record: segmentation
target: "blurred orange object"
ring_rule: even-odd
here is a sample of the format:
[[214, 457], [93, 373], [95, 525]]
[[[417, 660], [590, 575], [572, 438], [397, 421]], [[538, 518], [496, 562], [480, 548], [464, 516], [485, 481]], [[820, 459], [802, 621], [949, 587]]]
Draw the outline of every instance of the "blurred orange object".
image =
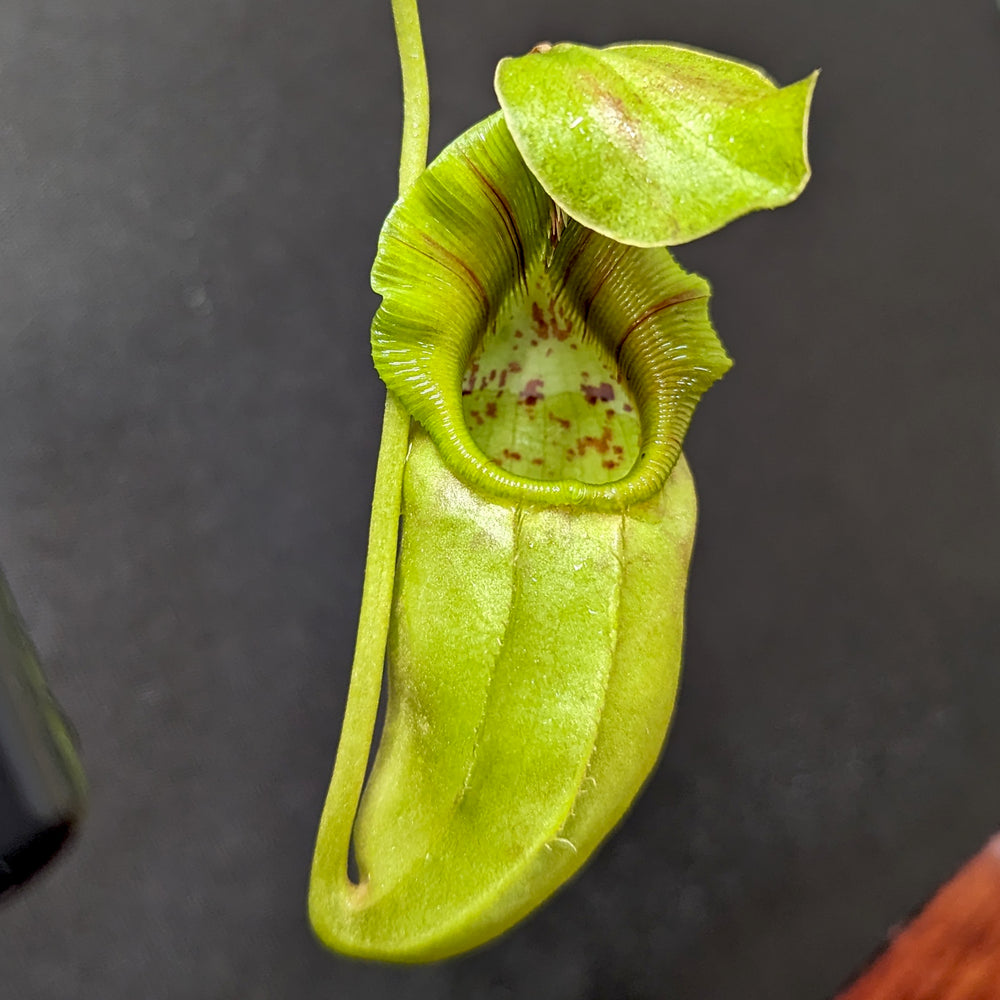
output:
[[839, 1000], [1000, 1000], [1000, 839], [998, 835], [942, 887], [918, 915], [899, 931], [856, 981], [837, 996]]

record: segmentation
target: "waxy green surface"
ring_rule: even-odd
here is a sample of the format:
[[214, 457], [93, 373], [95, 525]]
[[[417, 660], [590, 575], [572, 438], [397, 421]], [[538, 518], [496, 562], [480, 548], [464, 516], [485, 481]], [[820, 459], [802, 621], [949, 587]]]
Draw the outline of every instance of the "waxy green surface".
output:
[[[385, 298], [372, 327], [376, 367], [416, 420], [405, 465], [401, 541], [388, 644], [388, 704], [384, 730], [352, 831], [359, 882], [347, 878], [348, 828], [332, 804], [323, 813], [310, 890], [310, 916], [319, 937], [341, 953], [393, 961], [430, 961], [488, 941], [540, 903], [580, 866], [621, 817], [657, 758], [669, 723], [680, 669], [684, 595], [695, 520], [695, 496], [679, 444], [697, 398], [731, 365], [707, 318], [708, 284], [680, 268], [666, 250], [626, 247], [564, 219], [524, 166], [500, 115], [494, 115], [452, 144], [392, 210], [383, 232], [372, 281]], [[340, 802], [336, 771], [329, 802]]]
[[[598, 50], [566, 45], [500, 64], [496, 78], [503, 111], [472, 127], [417, 178], [412, 168], [381, 235], [371, 283], [384, 299], [372, 326], [373, 358], [390, 392], [383, 439], [395, 460], [379, 464], [370, 565], [365, 591], [382, 595], [359, 639], [340, 748], [320, 826], [309, 894], [310, 917], [319, 938], [342, 954], [413, 963], [444, 958], [486, 942], [532, 910], [578, 869], [620, 819], [658, 758], [673, 708], [681, 663], [686, 582], [696, 517], [695, 494], [681, 446], [695, 403], [731, 365], [708, 319], [708, 283], [684, 271], [660, 244], [689, 240], [748, 210], [786, 203], [806, 182], [805, 121], [814, 77], [780, 91], [755, 68], [675, 46], [640, 45]], [[371, 775], [363, 781], [376, 716], [386, 621], [387, 712]], [[395, 551], [397, 475], [402, 479], [400, 546], [390, 607], [386, 554]], [[398, 24], [415, 37], [415, 3], [393, 0]], [[422, 142], [426, 134], [411, 122], [405, 136]], [[359, 878], [347, 873], [352, 846]]]
[[585, 861], [622, 815], [656, 761], [666, 733], [678, 682], [682, 641], [684, 597], [697, 508], [690, 474], [682, 458], [657, 495], [621, 514], [524, 507], [491, 501], [453, 476], [429, 437], [418, 431], [413, 438], [404, 481], [403, 528], [388, 659], [389, 697], [384, 733], [359, 812], [354, 838], [360, 883], [349, 882], [340, 846], [323, 832], [338, 819], [324, 813], [310, 888], [310, 915], [322, 941], [344, 954], [395, 961], [429, 961], [466, 950], [500, 933], [546, 898]]
[[566, 42], [499, 62], [495, 78], [496, 91], [513, 137], [528, 166], [554, 201], [581, 224], [619, 241], [639, 246], [675, 245], [706, 235], [747, 212], [784, 205], [798, 196], [810, 176], [806, 147], [806, 125], [816, 74], [780, 90], [758, 67], [679, 45], [636, 43], [597, 49]]

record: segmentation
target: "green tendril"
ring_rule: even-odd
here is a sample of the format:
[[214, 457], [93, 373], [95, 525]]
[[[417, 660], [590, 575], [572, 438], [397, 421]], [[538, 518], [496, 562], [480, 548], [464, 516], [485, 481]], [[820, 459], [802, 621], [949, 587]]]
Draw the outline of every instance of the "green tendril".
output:
[[[410, 433], [410, 416], [390, 390], [386, 396], [373, 496], [366, 563], [356, 643], [342, 729], [318, 841], [324, 851], [317, 850], [312, 877], [337, 871], [343, 884], [349, 882], [347, 863], [354, 818], [363, 783], [378, 711], [395, 576], [402, 481]], [[413, 0], [391, 0], [402, 74], [404, 110], [399, 175], [399, 195], [409, 190], [425, 166], [429, 126], [429, 91], [417, 2]], [[328, 857], [328, 851], [336, 851], [337, 858]]]

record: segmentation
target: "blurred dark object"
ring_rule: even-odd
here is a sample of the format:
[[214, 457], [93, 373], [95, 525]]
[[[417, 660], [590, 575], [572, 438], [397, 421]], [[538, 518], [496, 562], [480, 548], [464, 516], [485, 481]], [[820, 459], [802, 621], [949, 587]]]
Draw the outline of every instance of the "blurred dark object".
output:
[[5, 579], [0, 573], [0, 897], [29, 879], [61, 849], [81, 818], [84, 801], [84, 778], [67, 723], [46, 685], [34, 646], [27, 634]]
[[996, 1000], [1000, 997], [1000, 838], [999, 834], [951, 879], [907, 925], [895, 933], [885, 948], [854, 984], [838, 995], [837, 1000]]

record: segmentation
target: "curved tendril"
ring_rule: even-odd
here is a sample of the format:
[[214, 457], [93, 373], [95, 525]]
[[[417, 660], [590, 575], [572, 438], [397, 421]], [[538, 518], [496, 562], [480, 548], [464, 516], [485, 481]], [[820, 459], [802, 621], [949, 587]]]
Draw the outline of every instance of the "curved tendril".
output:
[[[340, 889], [351, 886], [347, 868], [352, 828], [364, 780], [378, 709], [394, 585], [403, 474], [410, 433], [410, 417], [393, 393], [387, 392], [373, 495], [365, 573], [354, 656], [341, 734], [319, 836], [317, 854], [313, 867], [313, 880], [332, 871], [339, 873]], [[429, 126], [429, 91], [417, 0], [391, 0], [402, 75], [404, 111], [399, 174], [399, 194], [405, 194], [425, 167]], [[339, 857], [320, 862], [320, 852], [324, 844]], [[337, 888], [329, 885], [322, 892]]]

